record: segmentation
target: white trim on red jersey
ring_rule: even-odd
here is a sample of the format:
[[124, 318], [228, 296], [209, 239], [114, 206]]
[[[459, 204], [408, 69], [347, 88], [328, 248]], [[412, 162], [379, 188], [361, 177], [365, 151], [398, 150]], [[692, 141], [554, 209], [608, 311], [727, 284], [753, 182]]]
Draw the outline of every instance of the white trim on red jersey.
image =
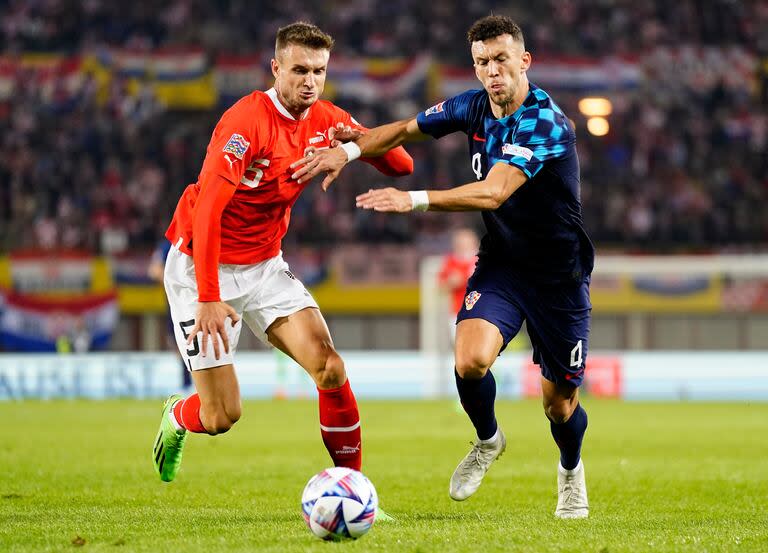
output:
[[[279, 113], [292, 120], [296, 120], [294, 116], [288, 111], [278, 98], [276, 89], [274, 87], [264, 92], [270, 99]], [[300, 119], [302, 120], [307, 118], [309, 114], [311, 108], [307, 108], [302, 114]]]

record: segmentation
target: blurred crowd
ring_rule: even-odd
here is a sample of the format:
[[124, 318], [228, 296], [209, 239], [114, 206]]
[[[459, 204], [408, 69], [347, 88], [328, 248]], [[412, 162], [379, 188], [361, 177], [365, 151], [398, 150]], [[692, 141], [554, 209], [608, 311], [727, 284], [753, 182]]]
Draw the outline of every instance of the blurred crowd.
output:
[[[577, 125], [586, 227], [600, 247], [647, 251], [682, 251], [761, 247], [768, 243], [768, 68], [768, 1], [710, 0], [704, 10], [694, 1], [551, 0], [540, 2], [455, 1], [426, 3], [414, 0], [301, 2], [294, 0], [275, 2], [180, 0], [116, 3], [103, 0], [21, 0], [1, 3], [0, 40], [6, 57], [33, 51], [83, 53], [106, 47], [152, 50], [173, 45], [202, 45], [212, 57], [223, 52], [270, 54], [276, 28], [297, 19], [312, 20], [337, 38], [336, 53], [352, 56], [410, 56], [423, 51], [444, 62], [470, 66], [464, 35], [470, 22], [493, 11], [513, 15], [522, 25], [534, 58], [560, 56], [637, 56], [663, 45], [729, 48], [737, 44], [763, 61], [752, 78], [723, 75], [682, 79], [673, 59], [650, 60], [640, 88], [615, 94], [609, 135], [597, 138], [586, 132], [574, 92], [549, 90]], [[0, 252], [22, 247], [89, 249], [100, 253], [151, 250], [163, 232], [183, 187], [196, 179], [211, 131], [224, 106], [212, 112], [166, 110], [147, 88], [133, 95], [118, 78], [111, 84], [106, 102], [96, 100], [96, 83], [88, 78], [76, 89], [45, 95], [22, 75], [9, 99], [0, 103]], [[414, 218], [356, 211], [353, 197], [372, 183], [390, 184], [369, 167], [354, 163], [328, 193], [310, 185], [293, 210], [287, 245], [328, 246], [355, 241], [414, 243], [427, 251], [448, 243], [451, 228], [480, 225], [478, 214], [425, 214]], [[396, 183], [401, 188], [441, 188], [473, 180], [466, 151], [466, 138], [461, 134], [408, 147], [416, 162], [414, 175]], [[412, 114], [428, 99], [406, 96], [392, 103], [369, 105], [349, 99], [339, 103], [369, 127]]]

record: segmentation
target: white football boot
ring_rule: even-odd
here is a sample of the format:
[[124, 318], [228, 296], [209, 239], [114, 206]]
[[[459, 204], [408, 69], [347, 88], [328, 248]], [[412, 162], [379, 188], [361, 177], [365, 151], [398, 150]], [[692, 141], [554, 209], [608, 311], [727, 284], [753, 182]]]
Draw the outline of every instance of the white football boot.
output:
[[589, 509], [586, 484], [585, 479], [585, 472], [583, 462], [580, 460], [576, 468], [572, 470], [566, 470], [558, 462], [558, 501], [555, 516], [562, 519], [576, 519], [587, 518], [589, 514]]
[[491, 444], [479, 442], [474, 443], [472, 448], [456, 468], [450, 480], [449, 495], [454, 501], [462, 501], [468, 498], [476, 492], [490, 466], [504, 451], [506, 447], [506, 438], [499, 427], [497, 439]]

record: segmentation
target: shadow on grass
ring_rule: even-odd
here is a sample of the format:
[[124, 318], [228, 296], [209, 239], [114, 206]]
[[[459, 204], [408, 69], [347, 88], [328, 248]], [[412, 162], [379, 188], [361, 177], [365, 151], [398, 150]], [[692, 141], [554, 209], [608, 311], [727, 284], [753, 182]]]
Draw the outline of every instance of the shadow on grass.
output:
[[304, 524], [303, 520], [300, 514], [296, 513], [270, 511], [271, 512], [243, 514], [228, 514], [224, 516], [220, 512], [200, 514], [188, 518], [190, 525], [197, 523], [210, 524], [246, 526], [260, 524], [273, 526], [285, 523], [295, 523], [300, 522]]
[[476, 513], [416, 513], [418, 514], [404, 515], [394, 515], [397, 521], [410, 521], [417, 522], [422, 521], [427, 522], [450, 521], [456, 521], [479, 520], [479, 515]]

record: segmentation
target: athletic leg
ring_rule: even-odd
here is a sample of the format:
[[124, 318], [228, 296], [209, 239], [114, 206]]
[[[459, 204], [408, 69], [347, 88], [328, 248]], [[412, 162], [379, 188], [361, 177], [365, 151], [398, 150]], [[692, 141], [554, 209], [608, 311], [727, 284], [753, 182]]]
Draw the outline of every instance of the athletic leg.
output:
[[503, 338], [498, 328], [488, 321], [481, 319], [467, 319], [458, 322], [455, 349], [455, 378], [458, 392], [462, 405], [474, 426], [479, 440], [487, 440], [493, 437], [498, 427], [495, 416], [494, 405], [496, 393], [495, 379], [489, 369], [498, 356], [503, 344]]
[[580, 461], [581, 447], [588, 421], [586, 412], [579, 402], [579, 389], [575, 387], [566, 385], [558, 385], [542, 377], [543, 404], [546, 415], [550, 422], [551, 432], [554, 439], [560, 450], [560, 466], [567, 470], [575, 469]]
[[[183, 405], [179, 408], [182, 420], [180, 422], [185, 428], [195, 431], [196, 429], [187, 427], [194, 424], [194, 419], [190, 421], [190, 416], [197, 418], [208, 435], [217, 435], [228, 431], [241, 417], [241, 402], [239, 386], [233, 364], [229, 364], [208, 369], [193, 371], [192, 376], [197, 392], [185, 400]], [[185, 408], [191, 399], [194, 406], [188, 413]], [[197, 396], [197, 400], [192, 399]]]
[[558, 501], [555, 514], [558, 518], [587, 518], [589, 513], [589, 508], [584, 465], [581, 460], [581, 449], [583, 438], [587, 428], [588, 420], [586, 412], [579, 403], [578, 387], [553, 383], [542, 376], [543, 401], [545, 412], [550, 422], [551, 433], [560, 451], [560, 460], [558, 468]]
[[[228, 354], [222, 350], [218, 360], [212, 353], [203, 358], [198, 335], [188, 344], [189, 334], [195, 326], [195, 318], [198, 309], [196, 283], [189, 270], [193, 259], [172, 248], [166, 263], [164, 282], [170, 308], [174, 334], [183, 363], [190, 369], [197, 392], [184, 399], [181, 395], [175, 394], [169, 397], [163, 406], [160, 426], [154, 442], [152, 454], [155, 468], [162, 481], [173, 481], [180, 468], [183, 448], [188, 432], [214, 434], [225, 432], [240, 418], [241, 410], [239, 387], [232, 364], [242, 324], [239, 320], [234, 327], [228, 319], [224, 326], [230, 346]], [[239, 290], [234, 281], [233, 270], [226, 272], [219, 270], [219, 277], [223, 297], [240, 313], [242, 301], [234, 293]]]
[[457, 388], [461, 402], [476, 431], [478, 439], [470, 451], [458, 465], [451, 478], [449, 488], [449, 496], [456, 501], [465, 500], [476, 492], [490, 466], [503, 452], [506, 446], [506, 440], [496, 421], [494, 407], [496, 392], [496, 385], [490, 368], [504, 345], [504, 339], [498, 327], [483, 319], [462, 319], [457, 326], [455, 353], [455, 376]]
[[560, 461], [558, 467], [558, 502], [555, 515], [561, 518], [587, 518], [589, 510], [584, 468], [581, 458], [581, 449], [588, 422], [587, 413], [580, 404], [578, 388], [583, 380], [587, 354], [591, 304], [589, 300], [588, 285], [584, 283], [537, 289], [528, 314], [529, 332], [534, 349], [534, 361], [540, 365], [542, 370], [542, 391], [544, 412], [550, 422], [551, 433], [560, 453]]
[[322, 439], [335, 465], [360, 470], [362, 461], [360, 419], [356, 400], [347, 378], [343, 360], [335, 350], [326, 324], [318, 308], [308, 307], [274, 321], [267, 330], [268, 341], [295, 360], [313, 379], [318, 390], [320, 423]]
[[508, 270], [481, 259], [468, 283], [465, 300], [458, 314], [455, 349], [455, 376], [457, 388], [461, 402], [476, 430], [477, 440], [470, 451], [459, 464], [451, 477], [449, 492], [452, 499], [459, 501], [466, 499], [476, 492], [492, 462], [502, 454], [506, 446], [506, 440], [496, 421], [495, 410], [496, 383], [490, 368], [506, 345], [519, 331], [523, 321], [522, 313], [518, 307], [508, 281]]

